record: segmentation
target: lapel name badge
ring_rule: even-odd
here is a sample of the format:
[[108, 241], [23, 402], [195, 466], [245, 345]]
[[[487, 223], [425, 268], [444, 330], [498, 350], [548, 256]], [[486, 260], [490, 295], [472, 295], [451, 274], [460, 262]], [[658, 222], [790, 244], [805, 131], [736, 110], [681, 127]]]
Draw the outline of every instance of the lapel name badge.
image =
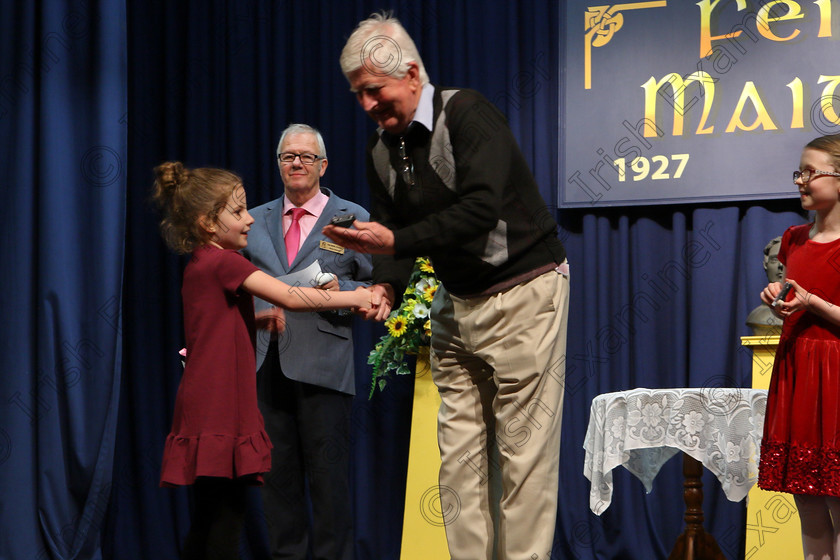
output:
[[334, 243], [328, 242], [320, 239], [319, 244], [320, 248], [328, 251], [343, 255], [345, 252], [345, 248], [341, 246]]

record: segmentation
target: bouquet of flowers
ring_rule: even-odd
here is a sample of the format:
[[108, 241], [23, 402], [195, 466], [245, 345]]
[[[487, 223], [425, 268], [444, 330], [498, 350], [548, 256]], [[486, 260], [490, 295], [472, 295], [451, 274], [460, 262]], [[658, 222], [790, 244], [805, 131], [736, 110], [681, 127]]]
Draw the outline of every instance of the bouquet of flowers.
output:
[[404, 362], [406, 355], [415, 355], [427, 349], [430, 341], [431, 327], [429, 316], [431, 302], [439, 284], [434, 274], [434, 270], [428, 258], [422, 257], [416, 259], [414, 269], [411, 275], [400, 307], [392, 311], [385, 323], [388, 333], [381, 338], [369, 355], [368, 363], [374, 365], [370, 398], [377, 388], [382, 391], [393, 371], [400, 375], [413, 373]]

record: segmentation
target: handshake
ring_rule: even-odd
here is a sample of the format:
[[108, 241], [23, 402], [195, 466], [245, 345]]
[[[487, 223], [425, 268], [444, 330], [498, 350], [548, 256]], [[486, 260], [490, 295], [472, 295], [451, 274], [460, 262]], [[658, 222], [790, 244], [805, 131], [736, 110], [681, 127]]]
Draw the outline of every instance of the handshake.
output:
[[375, 284], [363, 289], [370, 290], [370, 308], [358, 308], [355, 312], [367, 320], [384, 321], [389, 317], [394, 301], [394, 291], [390, 284]]
[[[360, 287], [355, 290], [368, 292], [368, 303], [366, 306], [354, 307], [353, 311], [360, 316], [367, 320], [371, 320], [382, 321], [386, 320], [391, 311], [394, 299], [394, 295], [393, 288], [388, 284], [378, 284], [366, 287]], [[318, 272], [315, 277], [315, 281], [318, 289], [328, 291], [339, 290], [340, 288], [337, 278], [334, 274], [327, 272]]]
[[[385, 321], [390, 313], [394, 299], [392, 286], [385, 284], [377, 284], [372, 286], [358, 287], [353, 291], [341, 292], [341, 296], [331, 298], [324, 293], [323, 297], [334, 301], [328, 308], [333, 309], [339, 309], [345, 306], [367, 320]], [[284, 311], [283, 307], [273, 307], [257, 312], [255, 316], [257, 328], [271, 332], [284, 333], [286, 324]], [[335, 276], [330, 273], [320, 273], [316, 278], [319, 282], [317, 289], [325, 291], [338, 290], [340, 286]], [[306, 301], [309, 309], [296, 307], [293, 309], [299, 311], [321, 311], [325, 310], [323, 305], [314, 300], [301, 296]], [[293, 292], [301, 293], [312, 288], [291, 288]], [[335, 302], [337, 298], [342, 298], [341, 303]], [[348, 296], [352, 302], [347, 304]]]

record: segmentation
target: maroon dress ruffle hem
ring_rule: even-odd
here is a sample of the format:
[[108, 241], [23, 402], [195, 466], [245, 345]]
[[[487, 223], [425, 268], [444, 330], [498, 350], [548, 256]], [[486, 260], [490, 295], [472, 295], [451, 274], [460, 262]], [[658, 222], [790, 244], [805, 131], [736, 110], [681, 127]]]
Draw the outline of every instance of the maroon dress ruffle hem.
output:
[[251, 478], [254, 485], [262, 485], [264, 481], [262, 475], [270, 470], [272, 444], [264, 429], [252, 434], [236, 437], [223, 434], [206, 434], [194, 437], [184, 437], [170, 434], [166, 440], [160, 485], [168, 487], [193, 484], [197, 477]]

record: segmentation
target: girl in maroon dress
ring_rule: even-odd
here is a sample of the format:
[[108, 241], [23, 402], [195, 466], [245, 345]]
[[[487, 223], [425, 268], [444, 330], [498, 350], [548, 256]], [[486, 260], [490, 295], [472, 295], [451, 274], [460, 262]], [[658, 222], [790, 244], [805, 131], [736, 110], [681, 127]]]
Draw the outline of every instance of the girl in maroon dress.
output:
[[791, 227], [784, 232], [778, 257], [785, 266], [786, 281], [792, 286], [785, 299], [773, 305], [783, 286], [781, 282], [772, 282], [761, 292], [761, 299], [784, 320], [771, 378], [761, 451], [758, 484], [762, 489], [792, 493], [799, 511], [805, 559], [840, 559], [840, 307], [840, 208], [840, 134], [813, 139], [803, 150], [798, 171], [793, 174], [803, 208], [814, 212], [814, 223]]
[[371, 292], [363, 288], [342, 292], [328, 292], [314, 288], [292, 287], [263, 273], [237, 252], [247, 246], [247, 235], [253, 220], [247, 211], [242, 179], [228, 171], [206, 168], [187, 170], [178, 161], [157, 166], [154, 197], [164, 213], [161, 228], [164, 239], [175, 252], [193, 254], [184, 271], [182, 291], [187, 354], [185, 368], [176, 399], [172, 430], [166, 440], [162, 463], [161, 486], [194, 485], [195, 515], [181, 555], [184, 559], [238, 558], [239, 540], [245, 512], [246, 486], [262, 483], [262, 474], [271, 470], [270, 444], [257, 403], [256, 389], [255, 322], [270, 330], [282, 330], [282, 312], [267, 313], [255, 319], [252, 294], [288, 310], [307, 311], [349, 308], [371, 309]]

